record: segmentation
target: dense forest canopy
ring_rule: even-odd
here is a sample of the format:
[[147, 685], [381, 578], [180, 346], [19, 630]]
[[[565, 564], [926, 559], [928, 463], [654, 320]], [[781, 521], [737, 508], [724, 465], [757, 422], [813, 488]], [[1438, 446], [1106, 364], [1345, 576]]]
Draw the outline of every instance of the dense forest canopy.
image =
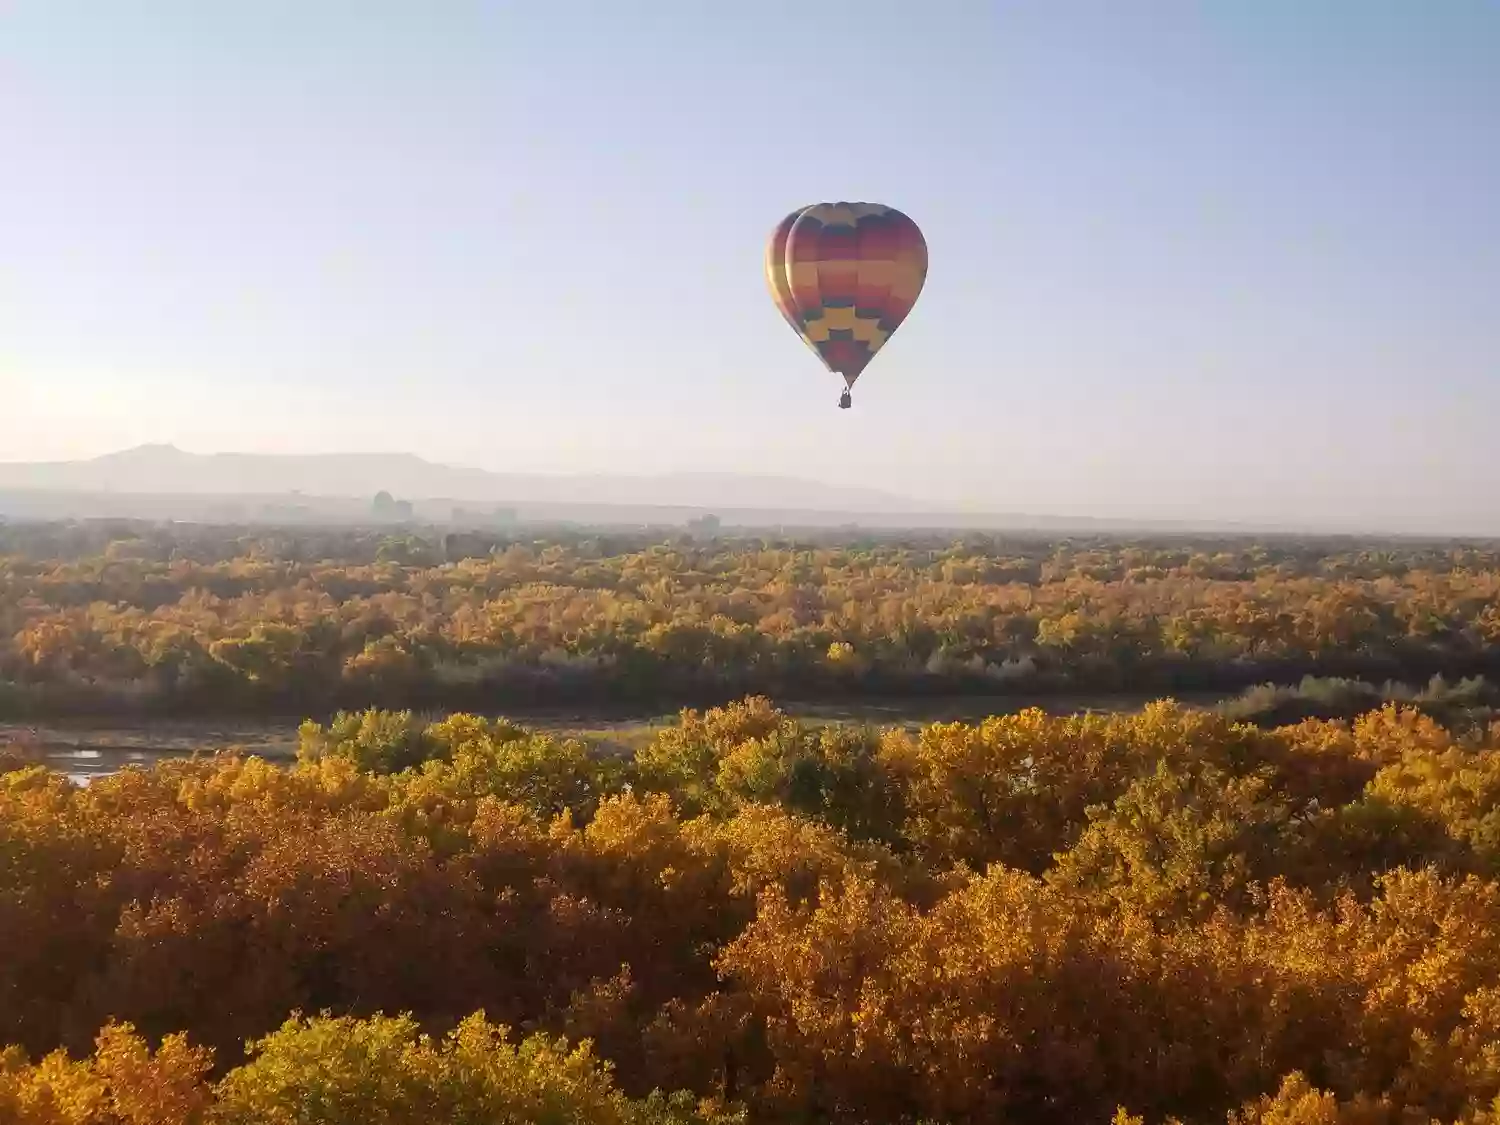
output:
[[804, 724], [754, 697], [725, 708], [685, 714], [628, 755], [612, 755], [505, 720], [371, 710], [304, 725], [295, 766], [228, 756], [129, 769], [81, 788], [12, 750], [0, 771], [0, 1044], [0, 1120], [28, 1125], [72, 1123], [637, 1122], [1058, 1122], [1490, 1123], [1500, 1102], [1500, 725], [1457, 735], [1417, 711], [1389, 705], [1352, 722], [1311, 720], [1271, 731], [1162, 701], [1132, 715], [1016, 715], [911, 730]]
[[16, 715], [158, 712], [321, 714], [370, 706], [496, 711], [549, 704], [710, 705], [760, 691], [781, 700], [956, 694], [1131, 692], [1153, 695], [1232, 690], [1317, 676], [1415, 684], [1496, 674], [1500, 660], [1500, 545], [1432, 542], [1184, 537], [869, 536], [850, 531], [798, 538], [575, 531], [492, 535], [380, 530], [217, 528], [100, 522], [0, 526], [0, 712]]
[[[0, 699], [12, 714], [304, 710], [295, 763], [209, 754], [75, 783], [21, 743], [0, 750], [0, 1123], [42, 1125], [578, 1122], [653, 1125], [1108, 1122], [1123, 1125], [1494, 1125], [1500, 1113], [1500, 705], [1491, 688], [1500, 642], [1500, 547], [1406, 541], [822, 536], [804, 539], [572, 532], [506, 537], [101, 524], [0, 526]], [[1013, 712], [971, 722], [875, 725], [799, 720], [783, 700], [934, 694], [1010, 695]], [[713, 698], [625, 741], [535, 730], [523, 709], [546, 701], [661, 703]], [[1197, 687], [1244, 692], [1210, 708], [1161, 699], [1125, 713], [1051, 713], [1025, 704], [1078, 689], [1167, 693]]]

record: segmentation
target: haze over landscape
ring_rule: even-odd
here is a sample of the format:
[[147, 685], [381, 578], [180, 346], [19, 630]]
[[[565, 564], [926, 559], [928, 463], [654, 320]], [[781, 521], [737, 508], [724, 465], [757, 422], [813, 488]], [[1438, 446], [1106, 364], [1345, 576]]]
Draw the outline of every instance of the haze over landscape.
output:
[[[412, 519], [443, 522], [486, 522], [498, 504], [508, 520], [620, 525], [677, 524], [708, 513], [742, 525], [825, 527], [857, 522], [866, 527], [919, 527], [1038, 529], [1055, 527], [1148, 529], [1153, 526], [1180, 528], [1176, 521], [1110, 520], [1086, 516], [958, 511], [879, 489], [832, 485], [797, 477], [737, 473], [593, 474], [534, 474], [500, 473], [430, 462], [410, 454], [195, 454], [157, 443], [81, 461], [0, 463], [0, 517], [63, 518], [113, 517], [269, 521], [320, 518], [368, 520], [373, 496], [384, 491], [413, 505]], [[1219, 521], [1196, 521], [1186, 526], [1205, 528], [1233, 526]]]
[[204, 495], [287, 494], [368, 499], [382, 489], [407, 498], [497, 502], [546, 502], [709, 507], [740, 506], [865, 511], [923, 511], [923, 502], [867, 488], [826, 486], [803, 479], [761, 475], [700, 473], [563, 475], [500, 473], [430, 462], [410, 454], [192, 454], [167, 445], [141, 447], [85, 461], [0, 465], [0, 489], [158, 494], [181, 493]]
[[[0, 136], [5, 137], [5, 190], [0, 195], [0, 457], [13, 462], [85, 459], [152, 442], [204, 453], [392, 452], [505, 473], [781, 475], [878, 490], [944, 509], [1497, 533], [1492, 419], [1500, 415], [1500, 150], [1492, 142], [1500, 90], [1500, 9], [1489, 3], [1072, 3], [655, 5], [653, 13], [602, 3], [414, 6], [20, 0], [0, 7]], [[833, 410], [837, 383], [790, 333], [768, 300], [759, 259], [769, 228], [787, 209], [821, 198], [888, 199], [922, 224], [933, 266], [918, 308], [861, 380], [854, 411]]]
[[0, 1125], [1500, 1125], [1500, 167], [1500, 2], [1391, 0], [636, 0], [0, 0]]
[[[1237, 521], [1218, 519], [1158, 519], [951, 508], [880, 489], [833, 485], [800, 477], [719, 472], [552, 474], [501, 473], [431, 462], [411, 454], [193, 454], [165, 444], [152, 444], [80, 461], [0, 463], [0, 517], [59, 519], [98, 518], [276, 522], [295, 520], [369, 521], [375, 495], [385, 492], [410, 505], [406, 519], [447, 524], [493, 524], [497, 514], [506, 522], [611, 526], [678, 525], [709, 514], [727, 525], [762, 529], [770, 527], [1042, 531], [1213, 531], [1291, 533], [1390, 534], [1391, 524], [1350, 519]], [[1455, 522], [1408, 520], [1395, 533], [1487, 536], [1500, 534], [1500, 520]]]

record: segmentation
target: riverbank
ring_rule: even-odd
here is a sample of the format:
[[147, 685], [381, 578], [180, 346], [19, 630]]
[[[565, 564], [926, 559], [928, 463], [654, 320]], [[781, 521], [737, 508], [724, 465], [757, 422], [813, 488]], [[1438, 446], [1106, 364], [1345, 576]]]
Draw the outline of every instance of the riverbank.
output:
[[[0, 723], [0, 747], [9, 744], [81, 780], [110, 773], [130, 764], [149, 766], [160, 759], [226, 751], [283, 762], [295, 758], [300, 718], [270, 716], [258, 721], [228, 715], [215, 719], [163, 719], [126, 722], [83, 716], [49, 723]], [[1214, 708], [1226, 717], [1269, 727], [1315, 718], [1348, 720], [1390, 703], [1417, 708], [1456, 732], [1474, 731], [1500, 719], [1500, 700], [1489, 683], [1481, 679], [1449, 683], [1437, 678], [1423, 687], [1310, 677], [1295, 685], [1261, 685], [1238, 694], [1186, 693], [1170, 697], [1187, 708]], [[1033, 707], [1052, 715], [1134, 712], [1157, 697], [1135, 693], [1110, 694], [961, 696], [829, 702], [775, 701], [783, 712], [811, 725], [834, 723], [913, 728], [937, 722], [976, 721]], [[677, 721], [678, 712], [551, 708], [501, 712], [509, 720], [539, 732], [581, 738], [603, 752], [632, 752], [653, 736], [654, 732]], [[418, 712], [423, 720], [439, 721], [451, 711]]]
[[[163, 759], [228, 751], [288, 762], [296, 756], [299, 723], [283, 719], [254, 722], [239, 720], [162, 719], [123, 724], [95, 718], [32, 723], [0, 723], [0, 744], [13, 743], [26, 748], [51, 766], [80, 780], [109, 774], [131, 765], [149, 766]], [[963, 697], [848, 704], [785, 704], [784, 711], [811, 723], [834, 722], [866, 723], [881, 726], [917, 726], [933, 722], [972, 721], [1036, 706], [1053, 715], [1085, 711], [1128, 712], [1141, 708], [1151, 696], [1131, 695], [1048, 696], [1032, 699], [1013, 696]], [[545, 710], [531, 713], [504, 712], [506, 717], [531, 729], [581, 737], [604, 746], [631, 746], [676, 719], [676, 713], [623, 715], [618, 712]], [[1185, 705], [1210, 707], [1228, 697], [1221, 694], [1196, 694], [1178, 698]]]

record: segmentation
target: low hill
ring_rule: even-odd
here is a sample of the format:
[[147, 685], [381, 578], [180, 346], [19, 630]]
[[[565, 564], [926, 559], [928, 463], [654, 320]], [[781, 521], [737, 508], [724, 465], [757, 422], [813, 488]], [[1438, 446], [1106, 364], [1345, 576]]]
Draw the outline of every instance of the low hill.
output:
[[501, 473], [436, 463], [408, 453], [339, 453], [292, 455], [232, 453], [194, 454], [169, 445], [145, 445], [87, 460], [37, 463], [0, 462], [0, 490], [21, 491], [240, 496], [264, 496], [299, 492], [310, 496], [367, 498], [382, 490], [410, 499], [442, 499], [475, 503], [601, 505], [742, 509], [777, 509], [883, 513], [931, 511], [930, 504], [872, 489], [840, 487], [790, 476], [701, 473], [646, 475], [561, 475]]

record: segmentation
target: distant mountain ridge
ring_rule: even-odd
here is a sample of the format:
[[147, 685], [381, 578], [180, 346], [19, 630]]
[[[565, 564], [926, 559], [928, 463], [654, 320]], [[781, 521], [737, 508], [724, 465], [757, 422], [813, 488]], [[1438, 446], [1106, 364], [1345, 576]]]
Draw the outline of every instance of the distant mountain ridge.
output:
[[504, 473], [436, 463], [412, 454], [373, 453], [277, 454], [234, 453], [194, 454], [167, 444], [148, 444], [86, 460], [50, 462], [0, 462], [0, 488], [26, 491], [198, 495], [267, 495], [299, 492], [309, 496], [367, 498], [382, 490], [399, 497], [476, 503], [591, 504], [707, 508], [756, 508], [881, 513], [919, 513], [935, 511], [933, 504], [872, 489], [842, 487], [788, 476], [721, 473], [684, 473], [645, 475], [560, 475]]
[[229, 453], [193, 454], [169, 445], [145, 445], [87, 460], [51, 462], [0, 462], [0, 520], [112, 518], [267, 524], [366, 523], [373, 519], [372, 500], [381, 490], [410, 503], [413, 520], [460, 526], [492, 526], [509, 522], [607, 527], [682, 526], [698, 514], [715, 513], [727, 528], [833, 528], [1098, 534], [1102, 533], [1362, 535], [1494, 537], [1490, 527], [1412, 529], [1402, 532], [1379, 526], [1380, 521], [1301, 525], [1277, 521], [1077, 515], [957, 510], [873, 489], [842, 487], [788, 476], [721, 473], [555, 475], [495, 472], [436, 463], [411, 454], [341, 453], [298, 455]]

